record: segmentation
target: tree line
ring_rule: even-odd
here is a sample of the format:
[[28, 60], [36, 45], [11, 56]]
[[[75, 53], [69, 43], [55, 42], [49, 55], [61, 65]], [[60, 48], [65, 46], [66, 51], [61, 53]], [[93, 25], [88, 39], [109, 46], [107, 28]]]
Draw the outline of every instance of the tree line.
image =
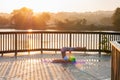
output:
[[[0, 27], [4, 27], [8, 26], [9, 28], [22, 29], [38, 29], [42, 30], [50, 28], [64, 30], [64, 29], [67, 30], [71, 30], [76, 29], [74, 30], [83, 29], [85, 30], [95, 28], [101, 29], [99, 28], [105, 28], [106, 24], [107, 25], [106, 29], [107, 28], [111, 26], [115, 28], [120, 28], [120, 8], [117, 8], [113, 14], [111, 15], [113, 16], [105, 17], [101, 18], [99, 22], [102, 24], [100, 25], [96, 25], [97, 21], [97, 19], [99, 16], [98, 14], [95, 18], [94, 17], [90, 17], [89, 19], [86, 17], [89, 17], [89, 15], [85, 16], [84, 17], [78, 14], [77, 15], [76, 17], [74, 13], [74, 15], [69, 13], [65, 13], [61, 12], [57, 13], [51, 13], [47, 12], [39, 13], [35, 13], [29, 8], [23, 7], [23, 8], [15, 10], [13, 10], [13, 12], [9, 14], [6, 15], [8, 16], [2, 15], [0, 13]], [[93, 20], [95, 22], [92, 22], [92, 18], [94, 18]], [[68, 16], [67, 14], [68, 14], [70, 15]], [[102, 26], [102, 27], [99, 26], [103, 25]]]

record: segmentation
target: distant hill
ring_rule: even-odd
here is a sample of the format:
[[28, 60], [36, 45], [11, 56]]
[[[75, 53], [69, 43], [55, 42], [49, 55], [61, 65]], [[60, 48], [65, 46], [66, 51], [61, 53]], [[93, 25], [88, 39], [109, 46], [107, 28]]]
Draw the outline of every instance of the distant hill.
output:
[[115, 11], [98, 11], [94, 12], [83, 12], [85, 13], [77, 12], [59, 12], [53, 15], [55, 16], [53, 18], [61, 20], [67, 19], [72, 20], [81, 19], [85, 18], [87, 20], [87, 24], [90, 25], [90, 24], [101, 25], [106, 25], [111, 26], [112, 24], [112, 19], [111, 18], [114, 12]]

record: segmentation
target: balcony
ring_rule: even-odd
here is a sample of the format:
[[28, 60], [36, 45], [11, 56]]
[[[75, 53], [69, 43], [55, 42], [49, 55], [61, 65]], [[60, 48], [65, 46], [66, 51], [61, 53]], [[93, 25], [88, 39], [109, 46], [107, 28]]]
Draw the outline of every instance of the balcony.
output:
[[[0, 79], [3, 80], [3, 79], [8, 80], [16, 79], [23, 80], [109, 80], [113, 79], [113, 76], [111, 76], [111, 68], [113, 65], [111, 66], [111, 58], [110, 54], [112, 50], [111, 46], [110, 41], [113, 41], [120, 40], [120, 33], [118, 32], [82, 32], [56, 31], [52, 32], [46, 31], [13, 31], [9, 32], [0, 32], [0, 51], [1, 55], [0, 60]], [[84, 51], [74, 51], [72, 52], [76, 58], [77, 62], [75, 64], [71, 63], [54, 63], [54, 60], [62, 59], [60, 49], [63, 47], [87, 47], [86, 54], [84, 54]], [[103, 55], [106, 54], [108, 55]]]

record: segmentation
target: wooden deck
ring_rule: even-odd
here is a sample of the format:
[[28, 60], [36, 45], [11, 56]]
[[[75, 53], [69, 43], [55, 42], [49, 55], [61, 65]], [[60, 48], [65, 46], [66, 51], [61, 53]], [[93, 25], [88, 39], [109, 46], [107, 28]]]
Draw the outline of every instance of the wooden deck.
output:
[[[13, 58], [15, 57], [8, 56], [0, 57], [0, 80], [89, 80], [89, 79], [91, 80], [97, 80], [98, 78], [90, 74], [83, 71], [83, 70], [87, 70], [88, 69], [92, 71], [90, 72], [94, 72], [92, 70], [93, 65], [94, 67], [98, 66], [98, 61], [97, 59], [92, 61], [92, 59], [88, 62], [92, 62], [97, 63], [92, 65], [90, 63], [89, 66], [86, 67], [86, 65], [83, 67], [81, 67], [81, 65], [82, 63], [77, 65], [76, 67], [74, 64], [67, 63], [69, 64], [61, 63], [52, 63], [52, 61], [56, 59], [60, 59], [61, 57], [61, 55], [57, 54], [56, 55], [52, 54], [53, 55], [47, 54], [36, 54], [34, 55], [21, 55], [17, 57], [17, 59]], [[110, 77], [108, 73], [108, 76], [106, 73], [108, 72], [104, 73], [106, 74], [105, 78]], [[81, 69], [81, 71], [80, 71], [77, 69]], [[71, 73], [73, 72], [73, 69], [75, 73]], [[99, 74], [102, 75], [102, 73]], [[86, 64], [88, 65], [87, 62]], [[103, 79], [98, 79], [101, 80]], [[86, 78], [90, 78], [88, 79]]]
[[23, 56], [16, 58], [18, 59], [7, 57], [0, 58], [1, 62], [0, 60], [0, 80], [74, 80], [74, 79], [68, 70], [67, 70], [62, 66], [58, 65], [54, 63], [52, 63], [52, 60], [56, 59], [54, 58], [42, 58], [41, 59], [42, 55], [39, 55], [38, 58], [36, 54], [36, 56], [34, 55], [30, 55], [32, 56]]

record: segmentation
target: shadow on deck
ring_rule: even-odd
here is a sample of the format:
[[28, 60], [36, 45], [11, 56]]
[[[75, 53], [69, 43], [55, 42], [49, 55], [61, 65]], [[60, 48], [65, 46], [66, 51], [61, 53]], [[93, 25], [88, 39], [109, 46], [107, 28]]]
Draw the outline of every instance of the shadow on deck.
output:
[[52, 61], [57, 59], [61, 59], [61, 55], [59, 54], [34, 54], [29, 56], [24, 55], [18, 56], [17, 59], [8, 56], [0, 57], [0, 80], [110, 80], [111, 74], [111, 60], [110, 56], [103, 56], [99, 57], [98, 55], [86, 55], [75, 54], [74, 56], [76, 57], [77, 61], [75, 64], [69, 63], [53, 63]]

